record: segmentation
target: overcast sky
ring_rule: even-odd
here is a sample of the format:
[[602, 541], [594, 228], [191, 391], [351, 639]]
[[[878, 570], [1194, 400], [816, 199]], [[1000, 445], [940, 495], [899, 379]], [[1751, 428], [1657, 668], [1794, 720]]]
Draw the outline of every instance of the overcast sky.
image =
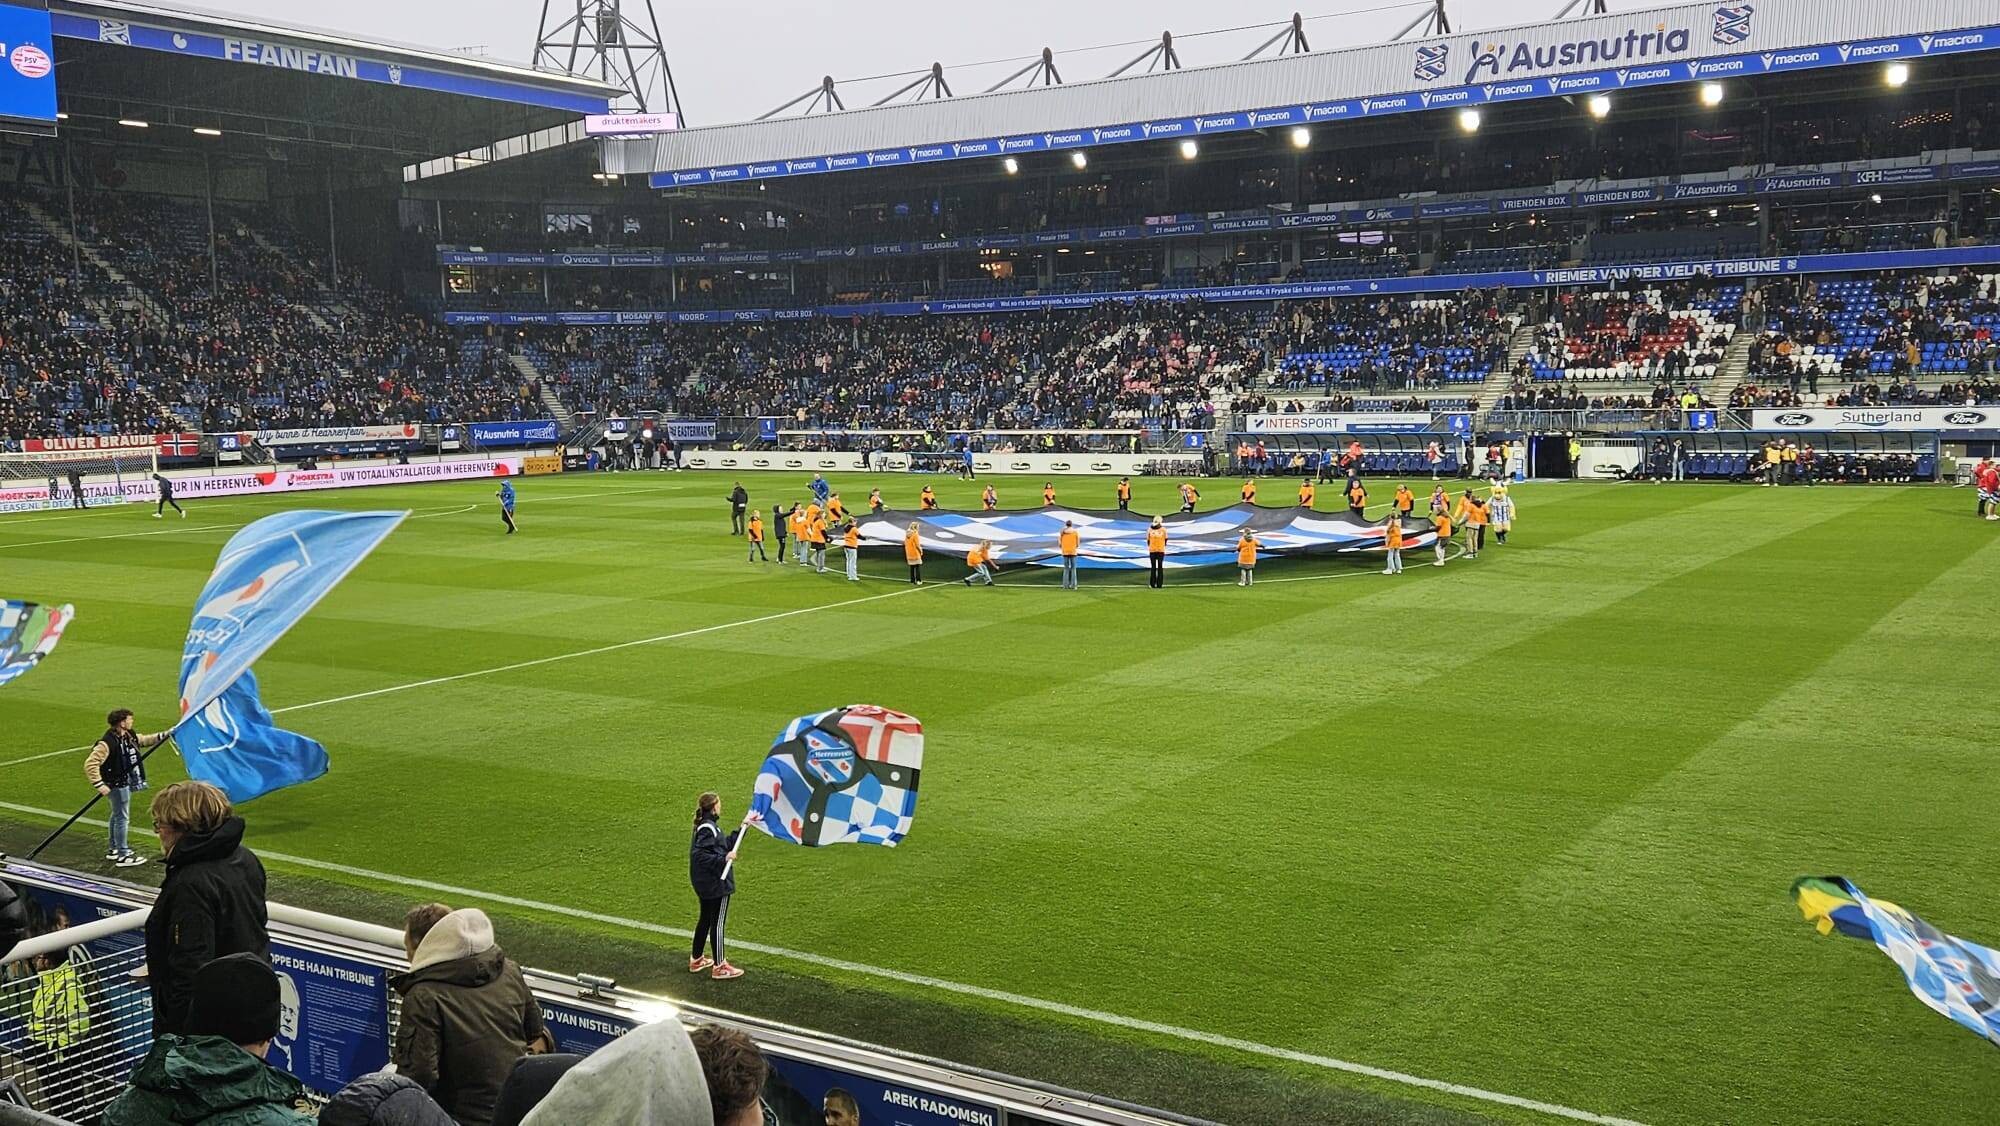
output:
[[[1058, 68], [1067, 81], [1106, 76], [1171, 29], [1184, 65], [1241, 59], [1276, 28], [1197, 36], [1196, 32], [1287, 21], [1295, 10], [1307, 16], [1308, 41], [1315, 50], [1383, 41], [1427, 8], [1430, 0], [1236, 0], [987, 0], [741, 0], [726, 4], [654, 0], [690, 125], [712, 124], [758, 117], [831, 75], [841, 81], [944, 64], [955, 94], [985, 90], [1021, 63], [974, 68], [970, 64], [1056, 50]], [[532, 52], [542, 0], [195, 0], [196, 6], [440, 49], [477, 48], [496, 60], [525, 61]], [[1447, 0], [1455, 31], [1541, 22], [1562, 6], [1562, 0]], [[871, 103], [908, 79], [843, 86], [848, 108]], [[1633, 11], [1658, 4], [1615, 0], [1611, 10]], [[575, 0], [548, 0], [552, 12], [575, 11]], [[626, 12], [643, 16], [645, 0], [625, 0]]]

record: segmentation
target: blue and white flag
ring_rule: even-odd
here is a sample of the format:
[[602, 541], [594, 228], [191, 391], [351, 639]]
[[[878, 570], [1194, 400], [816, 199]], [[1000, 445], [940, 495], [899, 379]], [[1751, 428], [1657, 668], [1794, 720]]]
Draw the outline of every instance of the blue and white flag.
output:
[[190, 777], [221, 787], [233, 803], [243, 803], [275, 790], [314, 780], [327, 772], [329, 760], [324, 746], [313, 739], [279, 728], [261, 701], [254, 673], [246, 671], [225, 691], [176, 727], [174, 737]]
[[923, 750], [922, 724], [912, 716], [869, 705], [854, 705], [794, 719], [777, 738], [756, 779], [748, 822], [779, 841], [815, 847], [841, 843], [862, 843], [893, 847], [907, 835], [913, 822]]
[[191, 776], [222, 786], [237, 803], [317, 777], [326, 771], [326, 752], [317, 742], [277, 728], [259, 698], [250, 666], [372, 551], [407, 516], [406, 512], [364, 513], [302, 511], [277, 514], [252, 523], [230, 538], [198, 600], [183, 649], [180, 679], [180, 722], [174, 732]]
[[1838, 930], [1843, 934], [1873, 942], [1901, 971], [1911, 992], [1925, 1005], [2000, 1046], [2000, 952], [1942, 932], [1912, 912], [1886, 900], [1870, 899], [1845, 877], [1802, 878], [1794, 883], [1793, 896], [1804, 917], [1825, 934]]

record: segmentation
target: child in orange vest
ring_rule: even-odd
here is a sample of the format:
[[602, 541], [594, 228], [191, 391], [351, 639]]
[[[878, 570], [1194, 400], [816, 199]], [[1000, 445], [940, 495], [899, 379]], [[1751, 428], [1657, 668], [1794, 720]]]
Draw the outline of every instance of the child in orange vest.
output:
[[1254, 573], [1259, 545], [1253, 534], [1246, 529], [1237, 547], [1237, 560], [1240, 572], [1239, 585], [1246, 587], [1254, 585]]

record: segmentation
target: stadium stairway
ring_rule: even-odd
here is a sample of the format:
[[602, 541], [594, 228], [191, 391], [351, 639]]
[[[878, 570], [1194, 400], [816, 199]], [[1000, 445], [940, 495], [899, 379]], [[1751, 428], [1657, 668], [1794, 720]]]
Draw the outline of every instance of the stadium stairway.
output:
[[1514, 371], [1534, 345], [1535, 327], [1524, 322], [1518, 324], [1510, 337], [1505, 362], [1489, 371], [1481, 385], [1477, 400], [1477, 411], [1481, 416], [1493, 409], [1494, 403], [1511, 389]]
[[562, 402], [540, 369], [527, 357], [519, 352], [509, 352], [508, 357], [509, 362], [521, 377], [536, 386], [541, 401], [558, 423], [558, 433], [567, 434], [574, 428], [574, 414]]
[[1749, 331], [1739, 331], [1731, 340], [1705, 393], [1711, 403], [1726, 404], [1748, 372], [1750, 350], [1757, 334]]
[[135, 307], [162, 324], [170, 320], [163, 308], [86, 242], [72, 238], [69, 228], [48, 214], [37, 201], [23, 197], [20, 202], [25, 211], [50, 234], [65, 246], [75, 246], [82, 256], [103, 272], [110, 281], [121, 290], [128, 308]]

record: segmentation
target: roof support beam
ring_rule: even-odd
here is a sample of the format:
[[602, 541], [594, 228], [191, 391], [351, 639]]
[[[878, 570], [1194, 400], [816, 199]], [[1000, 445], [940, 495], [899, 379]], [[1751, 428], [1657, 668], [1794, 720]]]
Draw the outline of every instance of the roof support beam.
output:
[[995, 93], [1026, 76], [1026, 87], [1057, 85], [1063, 84], [1063, 80], [1055, 65], [1052, 48], [1044, 47], [1038, 60], [1030, 63], [983, 92]]
[[1309, 53], [1311, 49], [1306, 37], [1301, 14], [1294, 12], [1289, 25], [1244, 57], [1243, 61], [1249, 61], [1261, 56], [1272, 47], [1277, 46], [1279, 55]]
[[1182, 65], [1173, 45], [1172, 32], [1164, 31], [1160, 42], [1111, 73], [1108, 77], [1119, 77], [1141, 63], [1147, 63], [1146, 73], [1181, 69]]

